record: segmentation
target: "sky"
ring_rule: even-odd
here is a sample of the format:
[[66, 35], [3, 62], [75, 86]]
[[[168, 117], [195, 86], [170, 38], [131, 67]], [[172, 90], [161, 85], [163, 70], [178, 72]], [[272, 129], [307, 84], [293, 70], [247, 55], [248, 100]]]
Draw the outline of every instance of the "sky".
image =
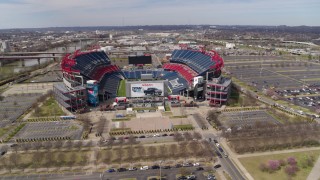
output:
[[63, 27], [78, 26], [116, 26], [147, 25], [181, 25], [190, 24], [199, 25], [203, 24], [218, 25], [280, 25], [297, 26], [301, 25], [316, 26], [320, 26], [320, 0], [0, 0], [0, 29], [13, 28]]

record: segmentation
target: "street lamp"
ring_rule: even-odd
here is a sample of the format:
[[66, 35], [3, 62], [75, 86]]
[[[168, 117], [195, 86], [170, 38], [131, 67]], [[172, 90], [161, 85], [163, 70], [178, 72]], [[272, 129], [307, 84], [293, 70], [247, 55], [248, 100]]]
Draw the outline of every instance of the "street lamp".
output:
[[162, 179], [161, 172], [161, 165], [163, 161], [164, 160], [160, 160], [159, 167], [160, 165], [160, 180]]

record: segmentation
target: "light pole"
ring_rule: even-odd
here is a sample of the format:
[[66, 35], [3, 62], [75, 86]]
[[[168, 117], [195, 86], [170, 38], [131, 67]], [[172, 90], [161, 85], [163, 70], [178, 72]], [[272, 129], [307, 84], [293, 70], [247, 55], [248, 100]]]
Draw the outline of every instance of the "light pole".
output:
[[160, 160], [159, 167], [160, 165], [160, 180], [162, 180], [161, 171], [161, 165], [163, 161], [164, 160]]

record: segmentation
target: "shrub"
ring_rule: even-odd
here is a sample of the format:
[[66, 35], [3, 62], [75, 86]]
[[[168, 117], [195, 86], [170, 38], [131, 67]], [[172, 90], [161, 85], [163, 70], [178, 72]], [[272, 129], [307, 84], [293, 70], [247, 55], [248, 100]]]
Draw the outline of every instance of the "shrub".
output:
[[286, 171], [287, 175], [292, 176], [294, 176], [299, 169], [296, 165], [290, 165], [285, 168], [285, 173]]
[[277, 160], [269, 160], [268, 162], [268, 166], [269, 172], [273, 172], [280, 169], [280, 162]]
[[287, 159], [287, 163], [292, 166], [297, 164], [297, 162], [295, 158], [296, 157], [288, 157]]

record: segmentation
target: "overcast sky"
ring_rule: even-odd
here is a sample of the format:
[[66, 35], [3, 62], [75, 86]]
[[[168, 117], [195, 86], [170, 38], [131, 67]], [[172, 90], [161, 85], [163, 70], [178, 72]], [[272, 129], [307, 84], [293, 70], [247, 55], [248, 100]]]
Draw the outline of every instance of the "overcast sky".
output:
[[320, 26], [320, 0], [0, 0], [0, 28], [52, 27], [61, 26], [90, 26], [147, 25], [204, 24], [223, 25], [303, 25]]

